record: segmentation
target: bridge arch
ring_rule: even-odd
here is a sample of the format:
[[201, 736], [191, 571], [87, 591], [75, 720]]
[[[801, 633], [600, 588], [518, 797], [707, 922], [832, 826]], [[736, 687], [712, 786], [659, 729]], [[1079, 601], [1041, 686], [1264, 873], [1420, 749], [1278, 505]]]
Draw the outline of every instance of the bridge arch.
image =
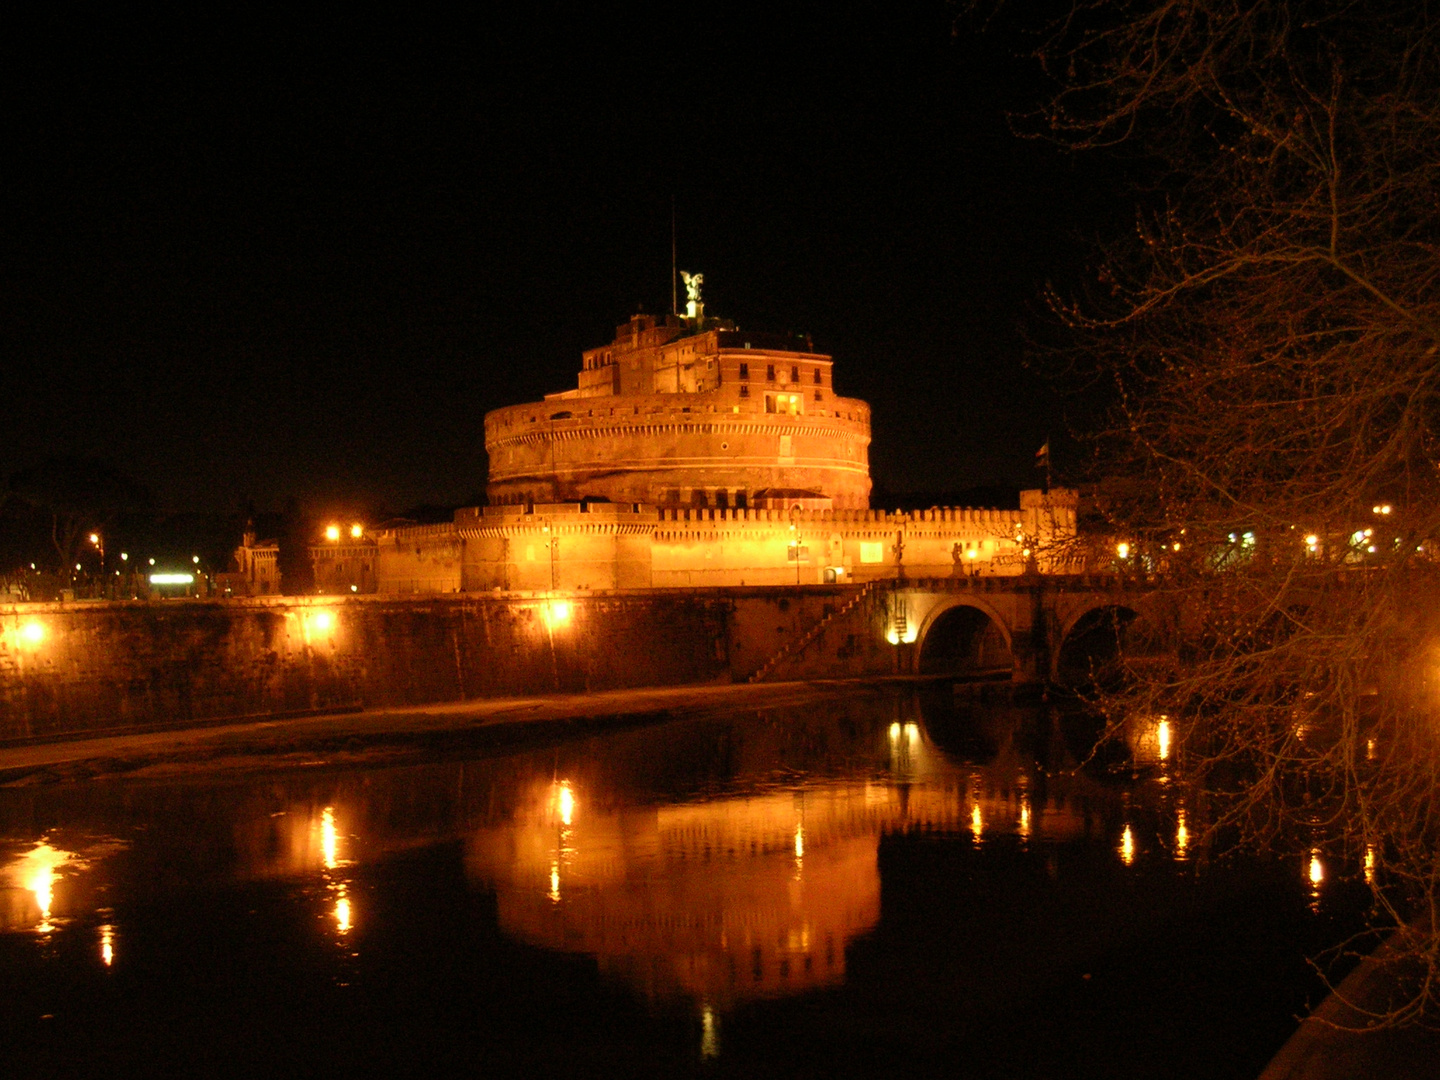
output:
[[1052, 665], [1052, 678], [1057, 682], [1071, 685], [1105, 677], [1107, 669], [1113, 670], [1120, 659], [1130, 648], [1137, 647], [1143, 651], [1150, 627], [1136, 606], [1121, 602], [1110, 602], [1087, 607], [1072, 618], [1060, 634]]
[[917, 636], [916, 667], [921, 674], [953, 674], [960, 675], [1013, 670], [1014, 662], [1011, 631], [1005, 620], [994, 608], [977, 598], [967, 596], [950, 599], [938, 604], [927, 613]]

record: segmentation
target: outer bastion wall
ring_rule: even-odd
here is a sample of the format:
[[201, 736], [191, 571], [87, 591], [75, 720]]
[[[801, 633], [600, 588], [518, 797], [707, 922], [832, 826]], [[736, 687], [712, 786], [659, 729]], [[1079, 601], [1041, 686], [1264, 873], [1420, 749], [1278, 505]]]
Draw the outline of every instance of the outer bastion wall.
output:
[[1076, 535], [1074, 493], [1057, 490], [1047, 497], [1026, 492], [1019, 510], [943, 509], [906, 513], [858, 510], [698, 509], [603, 503], [489, 507], [458, 512], [454, 524], [389, 530], [379, 536], [377, 580], [380, 592], [404, 594], [520, 590], [588, 590], [841, 584], [899, 577], [995, 576], [1072, 570], [1068, 542]]

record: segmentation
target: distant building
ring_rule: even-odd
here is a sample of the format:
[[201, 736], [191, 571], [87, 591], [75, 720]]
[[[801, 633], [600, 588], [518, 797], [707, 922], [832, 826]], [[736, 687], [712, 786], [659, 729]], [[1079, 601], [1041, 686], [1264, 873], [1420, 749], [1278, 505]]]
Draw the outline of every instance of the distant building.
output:
[[278, 594], [282, 591], [278, 563], [279, 545], [275, 539], [257, 541], [253, 527], [246, 527], [240, 546], [232, 554], [231, 569], [227, 572], [216, 575], [216, 588], [222, 595], [251, 596]]
[[[329, 526], [321, 541], [308, 547], [313, 571], [315, 591], [320, 594], [365, 594], [377, 592], [376, 575], [377, 546], [374, 538], [360, 526], [354, 526], [341, 531], [337, 526]], [[356, 536], [352, 529], [361, 533]]]

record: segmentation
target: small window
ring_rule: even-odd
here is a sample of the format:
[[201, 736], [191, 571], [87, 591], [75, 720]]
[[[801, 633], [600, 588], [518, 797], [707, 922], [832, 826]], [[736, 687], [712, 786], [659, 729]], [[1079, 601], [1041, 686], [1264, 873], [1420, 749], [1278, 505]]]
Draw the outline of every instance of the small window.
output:
[[813, 381], [816, 386], [822, 385], [822, 375], [821, 370], [817, 367], [813, 373]]
[[775, 367], [774, 365], [767, 365], [766, 376], [767, 381], [774, 382], [776, 378]]
[[749, 380], [749, 369], [747, 361], [739, 364], [739, 378], [742, 380]]
[[861, 563], [866, 564], [878, 564], [883, 562], [883, 544], [879, 542], [867, 542], [861, 542]]
[[793, 382], [799, 382], [800, 378], [798, 366], [792, 366], [791, 371], [790, 380]]
[[750, 393], [748, 385], [741, 384], [739, 396], [743, 398], [748, 398]]
[[814, 400], [818, 402], [822, 400], [822, 395], [821, 391], [817, 390], [814, 393]]

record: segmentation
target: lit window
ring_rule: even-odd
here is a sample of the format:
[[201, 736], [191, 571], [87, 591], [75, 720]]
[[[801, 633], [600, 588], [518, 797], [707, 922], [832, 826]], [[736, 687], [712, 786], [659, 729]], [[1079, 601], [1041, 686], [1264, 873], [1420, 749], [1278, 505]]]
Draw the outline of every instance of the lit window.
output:
[[865, 541], [860, 544], [861, 564], [878, 564], [884, 561], [883, 549], [883, 543], [878, 541], [872, 542]]

